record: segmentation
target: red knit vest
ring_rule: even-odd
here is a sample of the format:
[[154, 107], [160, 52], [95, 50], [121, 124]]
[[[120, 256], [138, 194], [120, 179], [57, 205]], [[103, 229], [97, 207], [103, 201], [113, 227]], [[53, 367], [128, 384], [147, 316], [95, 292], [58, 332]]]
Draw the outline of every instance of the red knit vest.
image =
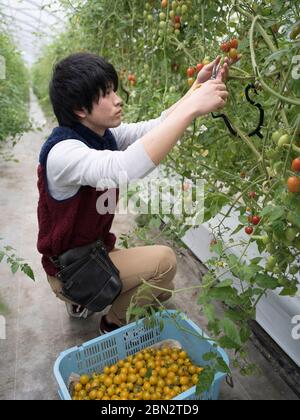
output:
[[[62, 201], [58, 201], [51, 197], [48, 188], [45, 168], [41, 165], [38, 166], [38, 187], [40, 196], [38, 206], [38, 214], [39, 230], [37, 247], [42, 256], [42, 264], [47, 274], [51, 276], [56, 276], [59, 270], [50, 262], [49, 257], [58, 256], [68, 250], [74, 248], [87, 245], [97, 241], [100, 237], [106, 246], [109, 253], [114, 248], [116, 240], [116, 236], [110, 232], [111, 227], [114, 219], [114, 214], [100, 215], [97, 211], [96, 204], [98, 199], [104, 192], [98, 192], [94, 187], [81, 187], [78, 193], [72, 198]], [[119, 190], [110, 190], [109, 193], [116, 195], [116, 207], [119, 199]]]

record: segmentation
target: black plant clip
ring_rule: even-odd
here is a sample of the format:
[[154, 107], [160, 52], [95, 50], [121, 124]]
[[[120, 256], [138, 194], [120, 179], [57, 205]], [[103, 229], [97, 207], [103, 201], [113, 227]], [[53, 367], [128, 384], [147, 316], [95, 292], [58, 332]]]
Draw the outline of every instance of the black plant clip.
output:
[[217, 114], [212, 113], [212, 117], [215, 119], [219, 118], [223, 118], [223, 119], [225, 123], [228, 128], [228, 129], [233, 136], [237, 136], [237, 133], [232, 126], [230, 121], [226, 115], [225, 114], [221, 114], [215, 115]]
[[[251, 90], [255, 90], [254, 91], [258, 96], [258, 93], [255, 85], [251, 83], [246, 87], [245, 91], [245, 95], [248, 102], [253, 106], [258, 108], [260, 112], [259, 121], [259, 122], [255, 130], [254, 130], [247, 136], [252, 137], [256, 135], [260, 138], [263, 139], [263, 135], [261, 132], [261, 130], [264, 124], [265, 114], [265, 112], [261, 104], [258, 103], [252, 100], [249, 95], [250, 91]], [[225, 114], [221, 114], [217, 115], [213, 113], [212, 112], [212, 117], [215, 119], [219, 118], [223, 118], [224, 121], [230, 132], [233, 136], [237, 136], [237, 133], [232, 126], [230, 121], [226, 115]]]
[[262, 139], [263, 139], [263, 135], [261, 132], [261, 130], [264, 124], [265, 114], [265, 112], [261, 104], [258, 103], [252, 100], [249, 95], [250, 90], [254, 90], [255, 94], [258, 95], [258, 93], [256, 87], [253, 83], [252, 83], [247, 86], [247, 87], [245, 91], [246, 98], [249, 103], [253, 106], [258, 108], [260, 112], [260, 117], [259, 122], [256, 129], [249, 134], [249, 137], [252, 137], [256, 135]]
[[[256, 135], [262, 139], [263, 139], [263, 135], [261, 132], [261, 130], [264, 124], [265, 116], [265, 112], [261, 104], [258, 103], [252, 100], [249, 95], [250, 91], [250, 90], [254, 90], [255, 94], [258, 95], [258, 92], [255, 85], [251, 83], [246, 87], [245, 91], [245, 95], [247, 100], [251, 105], [256, 107], [259, 109], [260, 113], [260, 117], [259, 122], [256, 129], [247, 136], [252, 137]], [[212, 113], [212, 116], [214, 119], [221, 118], [223, 119], [229, 131], [233, 136], [237, 136], [238, 134], [234, 128], [233, 128], [229, 119], [225, 114], [221, 114], [215, 115], [217, 114]], [[214, 68], [213, 72], [212, 79], [216, 79], [220, 69], [220, 64]]]

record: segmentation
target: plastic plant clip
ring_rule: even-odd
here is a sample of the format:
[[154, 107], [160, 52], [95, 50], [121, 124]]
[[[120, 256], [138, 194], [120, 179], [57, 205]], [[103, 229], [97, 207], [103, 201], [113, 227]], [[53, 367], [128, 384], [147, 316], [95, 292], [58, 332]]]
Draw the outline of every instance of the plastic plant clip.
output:
[[[256, 135], [260, 138], [263, 139], [263, 135], [261, 132], [261, 130], [264, 124], [265, 114], [265, 112], [261, 104], [258, 103], [252, 100], [249, 95], [250, 91], [250, 90], [254, 90], [255, 94], [258, 95], [257, 89], [253, 83], [251, 83], [246, 87], [245, 91], [245, 95], [248, 102], [253, 106], [258, 108], [260, 112], [258, 125], [255, 129], [248, 134], [249, 137], [252, 137]], [[225, 114], [221, 114], [215, 115], [217, 114], [212, 113], [212, 116], [214, 119], [221, 118], [223, 119], [229, 131], [233, 136], [237, 136], [238, 134], [233, 128], [229, 119]], [[212, 78], [212, 79], [216, 79], [220, 69], [220, 63], [219, 65], [214, 67]]]

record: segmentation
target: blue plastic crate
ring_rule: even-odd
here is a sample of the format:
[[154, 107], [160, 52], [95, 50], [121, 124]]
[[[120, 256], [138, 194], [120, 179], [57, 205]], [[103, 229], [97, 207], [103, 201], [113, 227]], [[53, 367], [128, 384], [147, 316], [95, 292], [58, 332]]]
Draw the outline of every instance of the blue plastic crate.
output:
[[[105, 366], [109, 366], [117, 363], [118, 361], [136, 353], [145, 348], [164, 340], [173, 339], [179, 341], [184, 349], [187, 350], [189, 356], [192, 361], [199, 366], [204, 366], [208, 363], [203, 361], [202, 356], [207, 353], [213, 350], [211, 342], [207, 340], [207, 336], [203, 332], [195, 323], [176, 311], [168, 311], [156, 314], [157, 324], [153, 327], [147, 326], [143, 320], [123, 327], [114, 332], [105, 335], [88, 342], [79, 347], [72, 348], [62, 353], [55, 363], [54, 372], [59, 388], [58, 392], [62, 400], [72, 400], [68, 390], [68, 381], [71, 374], [73, 373], [81, 375], [85, 373], [91, 374], [102, 372]], [[218, 400], [219, 396], [221, 383], [227, 376], [223, 373], [218, 373], [210, 390], [201, 396], [196, 396], [196, 386], [190, 389], [177, 397], [173, 400]], [[229, 360], [227, 355], [221, 348], [217, 348], [219, 355], [223, 358], [227, 365], [229, 365]], [[162, 322], [165, 327], [161, 330]]]

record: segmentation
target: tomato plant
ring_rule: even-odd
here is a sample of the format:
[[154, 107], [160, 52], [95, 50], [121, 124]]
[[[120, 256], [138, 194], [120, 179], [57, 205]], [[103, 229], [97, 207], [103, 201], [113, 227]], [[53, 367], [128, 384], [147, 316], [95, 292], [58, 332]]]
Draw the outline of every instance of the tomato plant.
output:
[[28, 109], [29, 91], [29, 75], [21, 57], [9, 35], [4, 33], [0, 33], [0, 72], [4, 74], [0, 79], [0, 142], [10, 139], [15, 139], [30, 129]]
[[[213, 241], [211, 248], [213, 256], [207, 263], [209, 271], [202, 279], [198, 301], [209, 322], [210, 333], [223, 348], [235, 350], [235, 361], [244, 373], [249, 373], [252, 366], [245, 362], [245, 349], [251, 333], [249, 321], [255, 318], [257, 305], [269, 289], [276, 291], [282, 296], [295, 296], [298, 291], [298, 261], [300, 249], [300, 182], [292, 168], [293, 162], [300, 154], [300, 77], [299, 66], [300, 44], [298, 30], [300, 6], [298, 1], [266, 0], [211, 0], [137, 1], [113, 2], [106, 0], [88, 0], [83, 4], [78, 2], [70, 8], [67, 1], [62, 1], [69, 13], [70, 23], [67, 31], [45, 50], [35, 67], [35, 88], [44, 104], [48, 104], [47, 87], [52, 63], [74, 51], [89, 50], [106, 56], [121, 72], [137, 74], [139, 82], [133, 87], [126, 78], [121, 79], [120, 93], [125, 97], [128, 122], [156, 117], [182, 97], [194, 80], [194, 74], [187, 68], [200, 69], [197, 65], [211, 62], [222, 51], [235, 57], [237, 52], [243, 56], [240, 62], [232, 66], [228, 82], [230, 98], [224, 111], [236, 135], [228, 130], [222, 119], [200, 118], [189, 129], [164, 163], [170, 173], [175, 172], [195, 182], [200, 178], [206, 180], [204, 221], [210, 224]], [[260, 136], [251, 135], [259, 120], [257, 106], [251, 106], [244, 92], [250, 83], [254, 86], [253, 101], [262, 105], [265, 117]], [[168, 231], [173, 238], [182, 237], [189, 228], [184, 217], [171, 219]], [[216, 301], [225, 304], [224, 314], [219, 317], [214, 305]], [[228, 222], [236, 215], [240, 222], [231, 229]], [[248, 257], [249, 247], [256, 247], [256, 258]], [[147, 234], [144, 225], [140, 236], [147, 241]], [[235, 285], [237, 280], [241, 284], [238, 290]], [[219, 223], [213, 218], [221, 215]], [[230, 229], [230, 246], [227, 240]], [[249, 226], [248, 216], [253, 217]], [[231, 250], [238, 249], [238, 255]]]
[[[12, 145], [14, 145], [24, 132], [29, 130], [31, 126], [29, 119], [28, 105], [29, 99], [29, 74], [19, 53], [11, 37], [3, 30], [0, 34], [0, 156], [5, 161], [16, 161], [12, 152], [8, 151], [2, 152], [1, 148], [4, 144], [7, 145], [7, 141], [12, 140]], [[10, 265], [13, 275], [19, 270], [29, 277], [34, 280], [34, 275], [32, 270], [28, 264], [21, 258], [16, 255], [15, 251], [11, 246], [3, 245], [0, 249], [0, 263], [5, 262]], [[4, 310], [0, 300], [0, 311]], [[0, 30], [1, 28], [2, 23], [0, 23]]]

